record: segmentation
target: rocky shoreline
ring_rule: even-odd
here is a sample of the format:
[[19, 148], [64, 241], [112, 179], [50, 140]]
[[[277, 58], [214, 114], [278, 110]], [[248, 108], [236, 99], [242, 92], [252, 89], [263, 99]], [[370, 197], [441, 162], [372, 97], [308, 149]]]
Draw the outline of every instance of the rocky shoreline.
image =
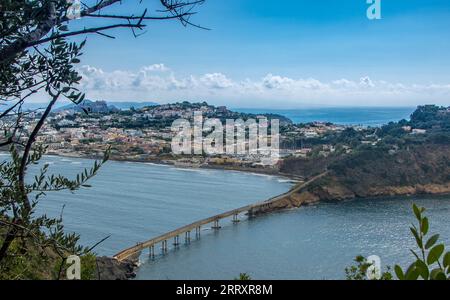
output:
[[305, 205], [310, 205], [322, 202], [328, 202], [343, 201], [361, 199], [368, 199], [392, 197], [407, 197], [419, 195], [441, 196], [450, 195], [450, 182], [443, 184], [421, 184], [405, 186], [396, 186], [376, 187], [369, 189], [363, 194], [359, 194], [344, 186], [336, 182], [325, 183], [334, 177], [332, 176], [321, 178], [307, 186], [298, 190], [293, 189], [275, 202], [272, 202], [270, 206], [260, 208], [252, 213], [255, 215], [261, 215], [282, 210], [298, 208]]
[[[444, 195], [450, 195], [450, 182], [443, 184], [431, 184], [408, 186], [390, 186], [382, 188], [369, 189], [365, 195], [359, 195], [342, 185], [332, 180], [334, 176], [328, 172], [324, 173], [313, 178], [309, 182], [296, 184], [289, 192], [276, 197], [269, 200], [271, 205], [261, 206], [256, 209], [252, 210], [252, 216], [259, 216], [270, 213], [291, 209], [295, 209], [305, 205], [310, 205], [325, 201], [341, 201], [382, 197], [394, 197], [420, 195], [431, 195], [435, 196]], [[99, 267], [99, 280], [125, 280], [132, 279], [136, 276], [135, 272], [139, 267], [138, 262], [128, 261], [120, 262], [112, 258], [103, 257], [97, 259]]]
[[137, 262], [130, 261], [126, 261], [120, 262], [113, 258], [107, 257], [96, 257], [97, 271], [97, 280], [127, 280], [132, 279], [136, 277], [136, 273], [135, 272], [139, 266]]

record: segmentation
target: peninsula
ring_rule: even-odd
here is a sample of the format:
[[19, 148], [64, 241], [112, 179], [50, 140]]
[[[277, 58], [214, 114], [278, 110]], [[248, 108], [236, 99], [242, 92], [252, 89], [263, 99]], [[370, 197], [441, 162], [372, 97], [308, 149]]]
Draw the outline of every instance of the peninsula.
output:
[[[253, 115], [231, 111], [225, 107], [216, 107], [205, 103], [191, 103], [187, 102], [148, 106], [138, 109], [121, 110], [103, 101], [86, 101], [80, 105], [63, 107], [51, 114], [37, 140], [49, 146], [47, 154], [92, 158], [101, 157], [106, 149], [111, 148], [111, 159], [170, 164], [180, 167], [216, 168], [267, 173], [292, 177], [303, 182], [326, 171], [328, 175], [282, 200], [278, 206], [287, 208], [320, 201], [399, 195], [450, 193], [450, 108], [431, 105], [419, 106], [409, 119], [390, 123], [381, 127], [366, 127], [355, 125], [337, 125], [330, 123], [317, 122], [304, 124], [295, 124], [286, 117], [272, 114]], [[227, 119], [276, 118], [280, 120], [280, 159], [277, 164], [268, 166], [260, 163], [256, 155], [175, 155], [171, 153], [170, 142], [174, 134], [171, 130], [171, 123], [178, 118], [191, 119], [195, 111], [201, 111], [206, 118], [217, 118], [223, 121]], [[24, 139], [42, 112], [35, 111], [27, 114], [24, 127]]]

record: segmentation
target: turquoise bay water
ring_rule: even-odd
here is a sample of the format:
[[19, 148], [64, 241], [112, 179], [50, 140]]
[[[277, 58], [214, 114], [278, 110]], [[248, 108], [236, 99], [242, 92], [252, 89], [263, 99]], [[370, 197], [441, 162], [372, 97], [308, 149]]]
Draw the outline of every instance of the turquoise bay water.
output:
[[446, 246], [450, 245], [450, 229], [448, 225], [450, 214], [450, 197], [431, 198], [381, 199], [354, 201], [339, 203], [326, 203], [284, 212], [276, 213], [243, 222], [238, 225], [228, 225], [218, 232], [202, 236], [201, 240], [182, 247], [166, 256], [160, 256], [153, 261], [145, 260], [138, 275], [137, 279], [231, 279], [243, 272], [250, 274], [253, 279], [345, 279], [345, 268], [353, 264], [353, 259], [358, 255], [379, 255], [384, 267], [398, 263], [406, 267], [414, 259], [408, 249], [416, 247], [407, 226], [414, 222], [410, 207], [414, 202], [429, 208], [427, 213], [431, 219], [431, 233], [440, 232]]
[[332, 107], [326, 108], [323, 107], [319, 108], [285, 109], [247, 109], [243, 108], [234, 110], [245, 113], [252, 113], [256, 114], [261, 113], [270, 113], [279, 114], [289, 118], [295, 123], [307, 123], [316, 121], [325, 122], [331, 122], [337, 124], [348, 125], [380, 126], [392, 122], [396, 122], [402, 119], [409, 119], [410, 115], [414, 112], [415, 107], [390, 107], [386, 108], [382, 107]]
[[[191, 245], [183, 245], [178, 249], [171, 248], [167, 256], [158, 255], [154, 261], [148, 259], [148, 252], [144, 251], [141, 257], [142, 264], [136, 279], [231, 279], [244, 271], [256, 279], [343, 279], [345, 267], [351, 265], [355, 255], [377, 255], [381, 257], [383, 265], [404, 264], [412, 260], [408, 249], [415, 246], [408, 227], [414, 220], [411, 211], [411, 204], [415, 202], [426, 207], [431, 220], [431, 232], [439, 232], [446, 245], [450, 245], [450, 197], [423, 198], [378, 199], [319, 204], [251, 219], [242, 218], [240, 224], [232, 225], [229, 219], [221, 222], [223, 228], [216, 232], [204, 227], [200, 241], [193, 239]], [[67, 230], [80, 233], [82, 244], [90, 246], [110, 234], [110, 238], [96, 248], [99, 255], [112, 255], [122, 249], [199, 219], [285, 192], [293, 185], [284, 178], [217, 170], [183, 170], [170, 167], [138, 163], [108, 162], [92, 182], [93, 188], [77, 191], [75, 195], [67, 192], [50, 194], [39, 203], [40, 211], [57, 217], [65, 204], [63, 216]], [[82, 159], [46, 157], [52, 172], [59, 172], [69, 175], [91, 165], [92, 161]]]
[[[133, 163], [109, 161], [89, 183], [93, 188], [81, 189], [73, 194], [69, 192], [48, 193], [39, 203], [39, 211], [55, 217], [59, 216], [64, 205], [63, 217], [67, 230], [81, 234], [81, 243], [89, 247], [109, 235], [112, 236], [95, 249], [100, 255], [113, 255], [119, 251], [166, 232], [207, 217], [229, 210], [256, 202], [286, 192], [293, 184], [287, 179], [270, 176], [218, 170], [202, 170], [178, 169], [173, 167], [140, 163]], [[49, 156], [43, 160], [50, 164], [49, 173], [61, 173], [71, 178], [86, 167], [92, 167], [93, 161], [84, 159], [53, 157]], [[36, 171], [37, 166], [31, 173]]]

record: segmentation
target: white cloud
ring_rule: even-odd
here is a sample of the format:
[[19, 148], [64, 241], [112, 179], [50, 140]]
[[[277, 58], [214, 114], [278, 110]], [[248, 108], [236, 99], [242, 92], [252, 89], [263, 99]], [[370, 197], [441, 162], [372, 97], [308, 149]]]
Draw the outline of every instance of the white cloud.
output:
[[284, 89], [288, 88], [292, 86], [294, 82], [295, 81], [291, 79], [286, 77], [279, 76], [275, 76], [269, 73], [269, 74], [265, 76], [262, 80], [263, 86], [269, 89]]
[[364, 77], [360, 78], [360, 84], [361, 86], [370, 87], [374, 87], [375, 85], [372, 81], [367, 75], [366, 77]]
[[196, 75], [179, 76], [163, 64], [156, 64], [143, 67], [137, 71], [125, 71], [119, 70], [108, 72], [92, 66], [82, 66], [79, 71], [83, 77], [81, 87], [90, 99], [122, 100], [171, 102], [180, 100], [201, 101], [206, 101], [217, 104], [246, 107], [270, 106], [275, 107], [298, 107], [305, 104], [312, 105], [414, 105], [426, 103], [450, 104], [450, 84], [407, 84], [399, 82], [389, 82], [382, 80], [375, 80], [367, 76], [354, 80], [342, 78], [326, 82], [314, 78], [298, 79], [269, 73], [261, 78], [240, 80], [233, 79], [219, 72]]
[[166, 72], [171, 70], [168, 68], [163, 64], [154, 64], [152, 65], [146, 66], [141, 69], [141, 71], [148, 72]]
[[213, 73], [211, 74], [207, 74], [203, 75], [200, 79], [200, 82], [204, 84], [207, 87], [218, 89], [222, 89], [231, 87], [233, 84], [231, 80], [227, 78], [224, 74], [220, 73]]
[[357, 84], [353, 81], [346, 79], [342, 78], [344, 79], [340, 79], [332, 81], [332, 84], [337, 88], [347, 89], [356, 88], [357, 86]]

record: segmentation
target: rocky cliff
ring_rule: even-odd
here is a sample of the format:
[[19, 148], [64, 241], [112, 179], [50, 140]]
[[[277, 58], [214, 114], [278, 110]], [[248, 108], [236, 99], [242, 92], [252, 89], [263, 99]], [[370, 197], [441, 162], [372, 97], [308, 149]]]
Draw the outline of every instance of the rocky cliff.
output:
[[275, 210], [292, 208], [322, 201], [337, 201], [360, 198], [403, 196], [423, 194], [435, 195], [450, 194], [450, 145], [429, 144], [431, 145], [420, 145], [401, 150], [395, 153], [389, 152], [382, 149], [364, 151], [332, 162], [326, 167], [328, 171], [325, 175], [299, 189], [294, 189], [268, 207], [259, 209], [255, 214], [259, 214]]

